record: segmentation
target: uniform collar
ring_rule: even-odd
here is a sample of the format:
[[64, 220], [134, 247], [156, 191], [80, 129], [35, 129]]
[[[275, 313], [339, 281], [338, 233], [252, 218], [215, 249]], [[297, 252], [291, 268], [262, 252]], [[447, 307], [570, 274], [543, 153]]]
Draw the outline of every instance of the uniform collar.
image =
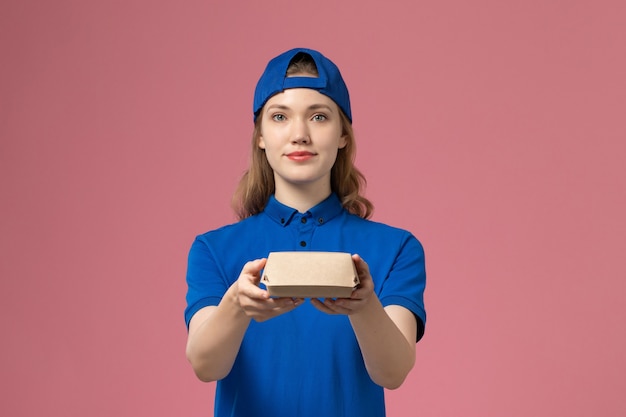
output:
[[334, 192], [329, 197], [312, 208], [305, 213], [300, 213], [296, 210], [279, 202], [274, 195], [271, 195], [263, 212], [279, 224], [286, 227], [294, 218], [309, 217], [319, 226], [325, 224], [344, 210], [338, 197]]

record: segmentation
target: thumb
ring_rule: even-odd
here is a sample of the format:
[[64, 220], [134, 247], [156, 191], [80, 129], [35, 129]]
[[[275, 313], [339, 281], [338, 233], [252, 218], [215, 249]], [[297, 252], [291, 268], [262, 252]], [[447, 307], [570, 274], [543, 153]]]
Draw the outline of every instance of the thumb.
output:
[[367, 263], [357, 254], [353, 254], [352, 257], [354, 263], [358, 273], [359, 277], [369, 274], [369, 267]]
[[259, 284], [260, 280], [260, 274], [266, 264], [267, 258], [258, 259], [251, 261], [247, 262], [244, 266], [242, 270], [243, 274], [249, 277], [250, 280], [256, 284]]

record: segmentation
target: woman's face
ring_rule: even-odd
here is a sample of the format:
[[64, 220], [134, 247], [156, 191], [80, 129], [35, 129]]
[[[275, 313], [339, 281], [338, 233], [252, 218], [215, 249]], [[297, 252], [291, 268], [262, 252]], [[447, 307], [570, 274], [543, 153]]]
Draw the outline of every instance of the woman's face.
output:
[[292, 186], [311, 188], [321, 192], [326, 191], [330, 192], [330, 173], [336, 159], [338, 150], [346, 146], [346, 136], [342, 134], [342, 124], [338, 107], [333, 100], [314, 90], [306, 88], [294, 88], [275, 95], [268, 100], [261, 113], [261, 133], [257, 145], [264, 150], [268, 161], [274, 172], [275, 183], [277, 191]]

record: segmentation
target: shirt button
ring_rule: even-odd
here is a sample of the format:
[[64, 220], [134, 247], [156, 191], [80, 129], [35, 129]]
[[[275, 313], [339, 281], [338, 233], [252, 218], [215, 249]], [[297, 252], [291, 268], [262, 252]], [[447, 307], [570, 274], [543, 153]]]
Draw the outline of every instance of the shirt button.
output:
[[301, 219], [301, 223], [305, 224], [307, 221], [308, 220], [304, 217], [302, 218]]
[[300, 244], [301, 247], [306, 247], [306, 243], [305, 241], [301, 241]]
[[323, 218], [319, 218], [318, 221], [319, 224], [323, 224], [324, 223], [324, 219]]
[[284, 224], [285, 223], [285, 219], [283, 218], [280, 219], [281, 224]]

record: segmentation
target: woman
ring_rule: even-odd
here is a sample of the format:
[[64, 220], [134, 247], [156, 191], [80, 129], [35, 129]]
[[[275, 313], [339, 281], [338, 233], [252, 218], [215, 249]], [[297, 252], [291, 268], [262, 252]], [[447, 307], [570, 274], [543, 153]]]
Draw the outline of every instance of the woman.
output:
[[[385, 416], [384, 388], [393, 389], [400, 386], [415, 363], [415, 343], [422, 337], [426, 318], [423, 303], [425, 280], [424, 254], [421, 244], [409, 232], [368, 220], [373, 205], [360, 194], [364, 179], [353, 164], [355, 147], [348, 91], [337, 67], [319, 52], [307, 49], [292, 49], [271, 60], [256, 86], [253, 109], [255, 125], [253, 136], [251, 166], [241, 181], [233, 202], [241, 221], [196, 237], [190, 251], [187, 277], [188, 289], [185, 316], [188, 327], [187, 356], [198, 378], [204, 381], [217, 381], [215, 416]], [[351, 253], [361, 282], [349, 298], [325, 299], [272, 298], [259, 284], [267, 255], [273, 251], [331, 251]]]

